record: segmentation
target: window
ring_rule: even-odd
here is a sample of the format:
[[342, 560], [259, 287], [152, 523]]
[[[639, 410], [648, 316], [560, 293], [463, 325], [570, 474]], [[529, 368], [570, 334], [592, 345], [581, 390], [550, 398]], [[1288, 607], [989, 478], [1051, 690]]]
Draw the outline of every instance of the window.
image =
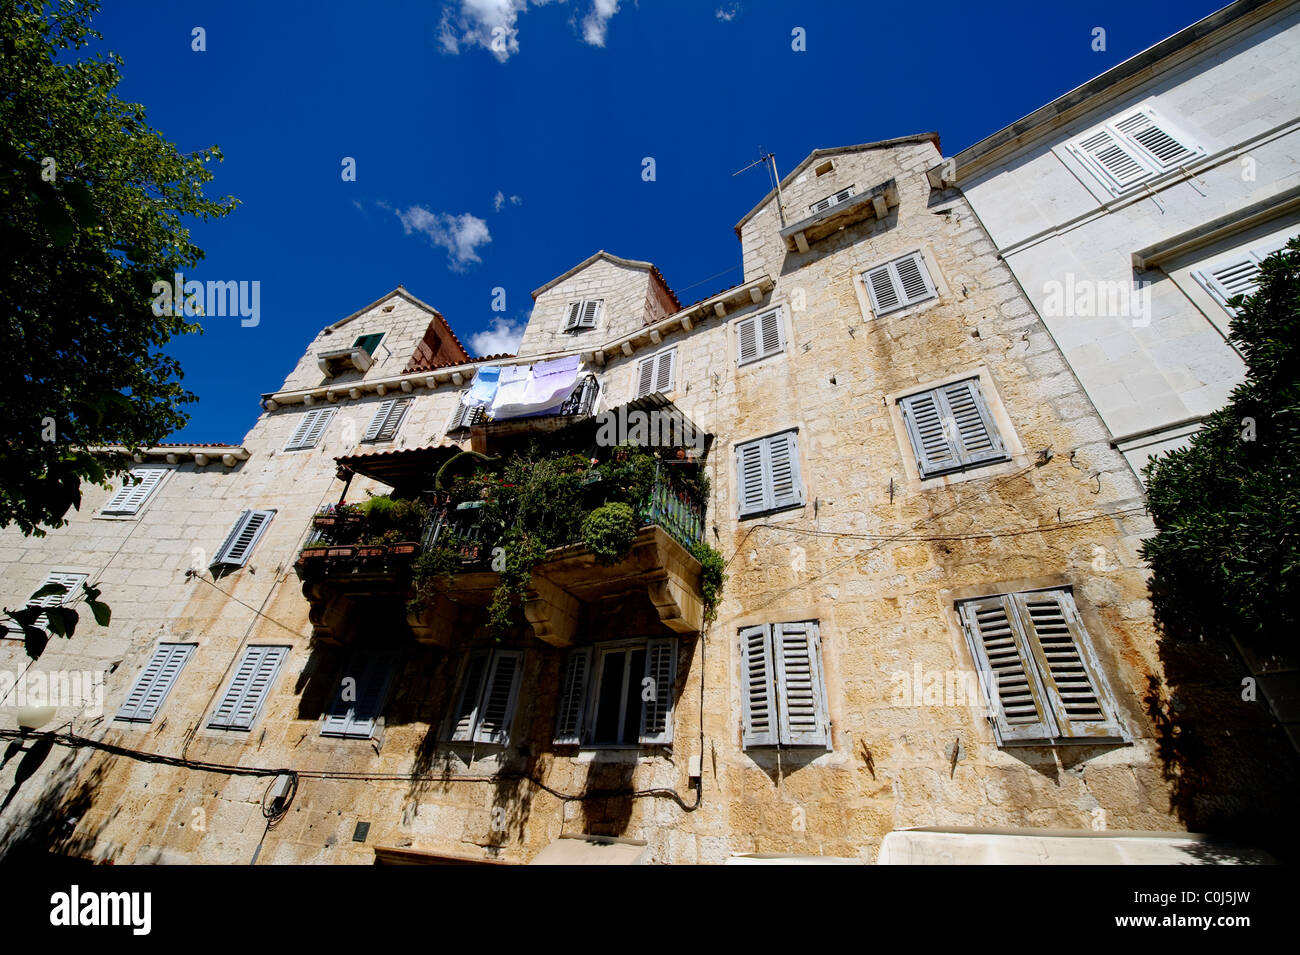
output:
[[564, 328], [565, 332], [596, 327], [600, 314], [603, 309], [603, 300], [583, 300], [569, 303]]
[[878, 316], [937, 297], [938, 293], [920, 252], [914, 252], [900, 258], [872, 268], [863, 274], [863, 280], [869, 294], [873, 313]]
[[297, 450], [314, 448], [319, 441], [326, 427], [337, 409], [327, 407], [308, 410], [302, 417], [289, 440], [284, 447], [285, 451]]
[[353, 343], [353, 348], [360, 348], [366, 352], [368, 356], [373, 356], [376, 349], [384, 337], [385, 333], [381, 332], [359, 336]]
[[779, 308], [760, 314], [739, 320], [735, 324], [738, 341], [738, 364], [743, 365], [785, 351], [784, 331]]
[[101, 512], [104, 515], [125, 515], [136, 514], [147, 500], [157, 488], [169, 469], [161, 468], [136, 468], [131, 470], [129, 479], [124, 480], [122, 487], [112, 496]]
[[1200, 285], [1206, 289], [1226, 311], [1234, 315], [1238, 311], [1228, 303], [1237, 296], [1250, 296], [1256, 289], [1260, 263], [1269, 256], [1285, 247], [1287, 240], [1283, 239], [1235, 255], [1211, 267], [1194, 271], [1193, 276]]
[[515, 650], [479, 650], [471, 653], [464, 670], [456, 701], [444, 729], [443, 739], [455, 742], [480, 742], [507, 746], [514, 716], [522, 673], [524, 652]]
[[[39, 597], [35, 596], [27, 601], [26, 607], [56, 607], [70, 602], [77, 594], [80, 587], [87, 579], [87, 574], [54, 572], [47, 576], [35, 593], [39, 594], [47, 588], [59, 587], [64, 589], [57, 592], [51, 592]], [[48, 629], [48, 617], [41, 613], [32, 624], [40, 629]], [[15, 635], [23, 636], [23, 628], [15, 621], [10, 621], [7, 625], [8, 630]]]
[[380, 403], [363, 436], [363, 442], [386, 442], [394, 439], [400, 427], [412, 398], [390, 398]]
[[269, 694], [279, 669], [288, 654], [288, 646], [253, 645], [247, 648], [236, 670], [208, 724], [210, 728], [249, 731]]
[[1058, 589], [994, 596], [960, 602], [958, 607], [965, 635], [980, 674], [999, 745], [1066, 740], [1122, 739], [1114, 705], [1101, 675], [1070, 590]]
[[927, 478], [1005, 460], [1009, 457], [981, 392], [978, 378], [970, 378], [900, 398], [899, 402], [921, 478]]
[[815, 173], [817, 177], [822, 176], [831, 172], [833, 168], [833, 162], [829, 160], [815, 167]]
[[656, 392], [666, 394], [673, 391], [675, 380], [675, 368], [676, 348], [671, 348], [640, 360], [637, 366], [637, 389], [635, 397], [640, 398]]
[[845, 202], [854, 195], [854, 186], [850, 186], [832, 195], [822, 199], [810, 205], [810, 211], [814, 214], [823, 212], [834, 206]]
[[373, 734], [384, 704], [396, 661], [390, 654], [373, 653], [357, 655], [346, 668], [334, 700], [324, 720], [321, 730], [323, 736], [345, 737], [369, 739]]
[[800, 476], [796, 433], [794, 430], [737, 445], [736, 450], [736, 463], [740, 518], [804, 504], [804, 491]]
[[115, 718], [123, 721], [147, 723], [152, 722], [194, 650], [196, 644], [170, 643], [160, 643], [142, 672]]
[[814, 621], [752, 625], [740, 631], [742, 695], [742, 748], [782, 746], [809, 746], [830, 749], [830, 726], [822, 666], [818, 623]]
[[677, 645], [676, 638], [650, 638], [570, 649], [562, 682], [554, 742], [559, 745], [606, 747], [671, 744], [673, 700], [676, 677]]
[[1142, 107], [1073, 141], [1068, 147], [1112, 195], [1118, 195], [1175, 167], [1203, 151], [1147, 107]]
[[467, 429], [486, 420], [486, 415], [484, 407], [475, 405], [469, 405], [462, 403], [458, 403], [447, 431], [453, 432]]
[[243, 566], [257, 543], [274, 516], [275, 510], [244, 510], [235, 524], [230, 533], [212, 561], [212, 566]]

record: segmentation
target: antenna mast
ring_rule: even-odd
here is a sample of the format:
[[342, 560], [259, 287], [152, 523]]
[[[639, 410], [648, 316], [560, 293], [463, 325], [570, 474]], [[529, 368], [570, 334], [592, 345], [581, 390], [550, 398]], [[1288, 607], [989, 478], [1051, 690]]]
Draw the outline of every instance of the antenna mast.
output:
[[786, 226], [779, 176], [776, 165], [774, 153], [762, 153], [762, 147], [759, 146], [760, 158], [754, 162], [733, 173], [733, 177], [758, 165], [762, 164], [768, 167], [769, 175], [775, 190], [779, 217], [782, 229]]

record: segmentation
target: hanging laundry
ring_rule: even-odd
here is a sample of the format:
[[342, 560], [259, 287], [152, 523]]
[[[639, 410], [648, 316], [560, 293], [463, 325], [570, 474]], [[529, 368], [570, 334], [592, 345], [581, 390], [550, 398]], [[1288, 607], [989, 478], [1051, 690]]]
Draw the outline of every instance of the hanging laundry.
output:
[[577, 355], [534, 364], [531, 368], [515, 366], [503, 368], [499, 387], [491, 405], [491, 416], [496, 420], [557, 413], [576, 387], [580, 361]]
[[462, 397], [462, 404], [469, 407], [484, 407], [491, 403], [498, 389], [501, 367], [494, 366], [479, 369], [470, 389]]

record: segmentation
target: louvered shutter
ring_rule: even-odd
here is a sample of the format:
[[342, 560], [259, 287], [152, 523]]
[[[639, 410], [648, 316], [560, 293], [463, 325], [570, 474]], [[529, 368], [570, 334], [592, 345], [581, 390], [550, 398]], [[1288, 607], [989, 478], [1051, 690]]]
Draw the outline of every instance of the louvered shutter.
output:
[[800, 505], [804, 500], [804, 492], [800, 474], [796, 436], [792, 431], [765, 439], [767, 458], [766, 475], [770, 495], [769, 508], [779, 508]]
[[[65, 588], [64, 592], [44, 595], [46, 596], [27, 601], [27, 607], [57, 607], [70, 602], [76, 597], [78, 589], [87, 578], [87, 574], [65, 573], [54, 572], [48, 575], [37, 590], [37, 592], [47, 586], [58, 585]], [[40, 629], [48, 629], [48, 616], [41, 613], [32, 624]], [[22, 627], [15, 624], [12, 628], [15, 633], [22, 634]]]
[[640, 360], [637, 367], [637, 376], [638, 380], [636, 396], [638, 398], [651, 394], [654, 388], [656, 361], [654, 356]]
[[332, 408], [318, 408], [307, 411], [299, 422], [284, 450], [297, 450], [315, 448], [336, 409]]
[[902, 303], [894, 282], [889, 264], [885, 264], [869, 270], [865, 276], [865, 280], [874, 313], [880, 315], [901, 307]]
[[218, 705], [208, 726], [217, 728], [249, 730], [269, 693], [279, 668], [288, 653], [288, 646], [249, 646], [246, 651], [221, 701]]
[[379, 436], [391, 411], [398, 399], [386, 399], [380, 403], [363, 436], [363, 441], [368, 442], [375, 441]]
[[101, 513], [106, 514], [135, 514], [159, 484], [166, 473], [166, 469], [158, 468], [141, 468], [130, 471], [134, 483], [123, 485], [111, 498]]
[[737, 322], [738, 348], [738, 364], [742, 365], [755, 360], [760, 357], [757, 317], [750, 317]]
[[899, 402], [915, 455], [917, 466], [921, 476], [926, 477], [952, 470], [960, 466], [960, 459], [945, 427], [944, 418], [946, 410], [937, 391], [927, 391], [901, 398]]
[[[673, 738], [672, 718], [677, 656], [677, 641], [673, 638], [659, 638], [647, 640], [644, 675], [637, 687], [654, 689], [653, 699], [642, 702], [639, 742], [648, 745], [666, 745], [671, 743]], [[645, 684], [646, 677], [654, 682], [649, 685]]]
[[580, 320], [582, 303], [580, 302], [569, 303], [564, 329], [566, 332], [577, 328]]
[[475, 741], [504, 745], [508, 744], [509, 734], [514, 715], [522, 674], [523, 652], [498, 650], [493, 653], [491, 664], [473, 737]]
[[768, 625], [757, 625], [742, 629], [740, 633], [742, 702], [742, 748], [777, 745], [778, 740], [778, 725], [774, 687], [775, 671], [772, 658]]
[[1192, 155], [1197, 151], [1159, 121], [1148, 111], [1142, 110], [1116, 122], [1115, 128], [1150, 159], [1160, 171], [1172, 168], [1182, 160]]
[[979, 671], [1000, 743], [1051, 739], [1058, 735], [1037, 672], [1018, 626], [1018, 618], [1009, 598], [998, 596], [963, 602], [960, 609], [965, 634]]
[[275, 510], [248, 510], [243, 512], [212, 562], [213, 566], [219, 565], [232, 566], [243, 566], [274, 515]]
[[470, 741], [473, 736], [485, 679], [488, 671], [489, 655], [487, 651], [478, 651], [471, 655], [466, 665], [456, 705], [450, 714], [446, 737], [454, 742]]
[[596, 324], [601, 304], [601, 300], [593, 300], [583, 302], [579, 319], [579, 327], [584, 328], [594, 328]]
[[1150, 174], [1148, 168], [1132, 151], [1132, 147], [1121, 141], [1117, 134], [1105, 127], [1081, 139], [1073, 148], [1087, 160], [1111, 192], [1117, 194], [1147, 178]]
[[780, 740], [784, 745], [830, 747], [829, 723], [820, 658], [820, 643], [816, 623], [773, 624], [773, 650], [776, 662]]
[[667, 394], [673, 391], [675, 378], [675, 368], [676, 348], [659, 353], [656, 360], [655, 380], [654, 391], [663, 394]]
[[1014, 594], [1012, 600], [1055, 716], [1058, 736], [1117, 738], [1122, 735], [1106, 692], [1099, 678], [1099, 669], [1085, 635], [1071, 594], [1059, 590]]
[[116, 716], [120, 720], [136, 722], [152, 722], [194, 649], [194, 644], [160, 643]]
[[355, 700], [344, 699], [344, 683], [342, 683], [322, 727], [322, 735], [368, 738], [372, 736], [385, 699], [394, 669], [394, 660], [390, 654], [371, 654], [354, 660], [344, 677], [355, 679]]
[[767, 480], [764, 464], [763, 442], [755, 441], [738, 446], [736, 450], [737, 460], [737, 483], [740, 502], [739, 515], [743, 516], [765, 510], [767, 498]]
[[782, 323], [780, 309], [766, 312], [758, 318], [762, 356], [764, 357], [781, 352], [784, 348]]
[[580, 745], [593, 655], [592, 647], [570, 649], [567, 659], [561, 689], [554, 740], [557, 745]]
[[909, 305], [935, 297], [937, 293], [932, 280], [925, 266], [921, 253], [910, 254], [891, 263], [901, 294], [902, 304]]
[[1276, 240], [1209, 269], [1199, 270], [1193, 273], [1194, 278], [1228, 311], [1235, 314], [1237, 310], [1228, 303], [1237, 296], [1248, 296], [1254, 293], [1257, 287], [1261, 263], [1271, 255], [1285, 247], [1287, 240]]
[[948, 418], [952, 423], [950, 437], [954, 439], [962, 465], [972, 465], [1007, 458], [999, 433], [980, 391], [978, 379], [969, 379], [944, 386], [939, 390]]

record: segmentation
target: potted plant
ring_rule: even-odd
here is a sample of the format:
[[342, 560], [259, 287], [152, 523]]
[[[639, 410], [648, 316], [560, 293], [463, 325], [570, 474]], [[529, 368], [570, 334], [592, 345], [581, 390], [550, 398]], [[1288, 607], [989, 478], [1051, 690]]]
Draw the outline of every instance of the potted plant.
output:
[[328, 545], [321, 543], [307, 544], [301, 551], [298, 561], [299, 564], [304, 564], [311, 560], [326, 557], [328, 550]]
[[357, 548], [352, 545], [331, 545], [327, 551], [327, 556], [331, 558], [350, 558], [355, 555]]

